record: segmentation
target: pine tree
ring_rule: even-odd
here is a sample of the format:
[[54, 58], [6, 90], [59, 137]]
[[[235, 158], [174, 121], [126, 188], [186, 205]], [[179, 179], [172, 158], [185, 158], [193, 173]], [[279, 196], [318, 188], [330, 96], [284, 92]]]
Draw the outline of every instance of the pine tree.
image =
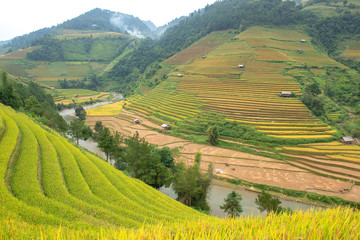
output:
[[225, 199], [225, 204], [223, 204], [220, 208], [225, 210], [223, 211], [230, 215], [231, 218], [234, 218], [239, 216], [243, 211], [240, 202], [242, 199], [241, 195], [235, 191], [234, 190], [230, 193], [229, 193]]

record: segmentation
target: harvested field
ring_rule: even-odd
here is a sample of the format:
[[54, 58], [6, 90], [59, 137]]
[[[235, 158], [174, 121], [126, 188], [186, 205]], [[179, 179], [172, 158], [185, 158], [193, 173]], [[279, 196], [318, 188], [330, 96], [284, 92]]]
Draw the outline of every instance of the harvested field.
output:
[[[340, 193], [339, 189], [351, 188], [352, 184], [347, 182], [320, 176], [310, 172], [306, 168], [306, 166], [290, 164], [284, 161], [237, 151], [202, 144], [192, 143], [189, 141], [179, 138], [158, 133], [149, 129], [149, 127], [159, 128], [159, 126], [145, 119], [145, 116], [124, 110], [116, 117], [88, 117], [87, 122], [92, 128], [97, 120], [101, 120], [105, 126], [107, 126], [128, 136], [133, 134], [137, 131], [141, 137], [144, 137], [149, 143], [156, 144], [160, 146], [180, 147], [181, 156], [179, 160], [185, 161], [188, 164], [192, 164], [196, 151], [202, 152], [202, 162], [201, 167], [204, 171], [208, 168], [208, 163], [215, 162], [214, 168], [221, 169], [224, 173], [221, 177], [234, 178], [239, 178], [250, 182], [259, 183], [299, 190], [314, 191], [320, 191], [322, 194], [331, 195], [339, 194], [343, 198], [350, 200], [360, 200], [360, 195], [355, 194], [351, 191], [346, 193]], [[131, 121], [136, 118], [141, 119], [141, 124], [135, 124]], [[318, 160], [318, 166], [329, 161], [324, 159]], [[343, 173], [353, 174], [357, 172], [352, 170], [348, 170]], [[332, 165], [328, 170], [336, 170]], [[335, 146], [335, 144], [325, 144], [329, 146]], [[356, 165], [347, 165], [353, 167]], [[321, 172], [324, 170], [317, 170]]]

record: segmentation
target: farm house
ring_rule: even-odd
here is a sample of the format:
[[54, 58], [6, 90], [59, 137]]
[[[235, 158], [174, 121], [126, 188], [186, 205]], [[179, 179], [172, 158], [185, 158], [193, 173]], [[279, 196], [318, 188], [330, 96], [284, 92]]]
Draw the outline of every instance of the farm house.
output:
[[238, 69], [244, 69], [246, 67], [243, 65], [238, 65]]
[[135, 119], [134, 121], [135, 122], [133, 123], [140, 124], [141, 121], [139, 119]]
[[351, 136], [343, 136], [345, 137], [341, 137], [341, 142], [346, 144], [350, 144], [355, 141], [354, 140]]
[[178, 77], [183, 77], [183, 75], [182, 74], [178, 74]]
[[292, 93], [291, 92], [283, 91], [280, 93], [280, 97], [290, 97]]
[[300, 40], [301, 43], [305, 43], [307, 41], [303, 39]]
[[162, 124], [161, 127], [165, 130], [170, 130], [170, 126], [166, 124]]

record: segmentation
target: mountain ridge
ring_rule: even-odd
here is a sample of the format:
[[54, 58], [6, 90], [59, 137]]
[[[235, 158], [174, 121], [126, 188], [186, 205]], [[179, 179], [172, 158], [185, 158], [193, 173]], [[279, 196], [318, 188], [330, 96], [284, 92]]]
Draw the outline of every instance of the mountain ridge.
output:
[[105, 31], [124, 33], [140, 38], [153, 37], [151, 38], [157, 37], [163, 33], [165, 29], [172, 25], [167, 24], [163, 26], [157, 27], [149, 20], [145, 21], [132, 15], [112, 11], [98, 8], [95, 8], [76, 17], [63, 22], [55, 26], [43, 28], [20, 36], [18, 36], [6, 41], [2, 41], [0, 48], [0, 54], [4, 54], [8, 51], [15, 51], [21, 48], [27, 47], [31, 45], [33, 41], [43, 37], [48, 34], [52, 36], [57, 36], [61, 34], [61, 30], [65, 30], [98, 31]]

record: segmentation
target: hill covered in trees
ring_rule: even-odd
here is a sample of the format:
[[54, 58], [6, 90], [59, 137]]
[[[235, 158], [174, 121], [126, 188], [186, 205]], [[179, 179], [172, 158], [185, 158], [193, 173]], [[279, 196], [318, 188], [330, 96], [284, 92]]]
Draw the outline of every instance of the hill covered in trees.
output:
[[360, 21], [360, 14], [357, 12], [345, 11], [341, 14], [327, 17], [320, 16], [309, 10], [304, 10], [302, 5], [297, 5], [292, 1], [273, 0], [269, 1], [262, 0], [258, 1], [244, 0], [227, 0], [225, 1], [219, 1], [200, 10], [194, 12], [174, 26], [166, 30], [163, 36], [157, 41], [150, 40], [139, 42], [132, 52], [120, 60], [112, 69], [107, 76], [110, 79], [116, 79], [119, 85], [119, 90], [127, 94], [132, 92], [138, 84], [135, 82], [144, 79], [143, 74], [147, 68], [153, 68], [156, 63], [164, 60], [194, 43], [211, 32], [232, 29], [242, 31], [251, 26], [260, 25], [282, 26], [297, 25], [301, 26], [310, 36], [313, 43], [333, 57], [340, 44], [344, 39], [351, 38], [359, 34], [358, 22]]
[[0, 53], [5, 53], [9, 51], [15, 51], [19, 49], [31, 46], [33, 42], [47, 35], [54, 37], [62, 34], [68, 30], [75, 30], [83, 32], [115, 32], [124, 33], [141, 38], [153, 36], [155, 33], [156, 29], [151, 30], [145, 22], [134, 16], [113, 11], [96, 8], [77, 17], [52, 27], [45, 28], [20, 36], [16, 37], [7, 43], [0, 46]]

